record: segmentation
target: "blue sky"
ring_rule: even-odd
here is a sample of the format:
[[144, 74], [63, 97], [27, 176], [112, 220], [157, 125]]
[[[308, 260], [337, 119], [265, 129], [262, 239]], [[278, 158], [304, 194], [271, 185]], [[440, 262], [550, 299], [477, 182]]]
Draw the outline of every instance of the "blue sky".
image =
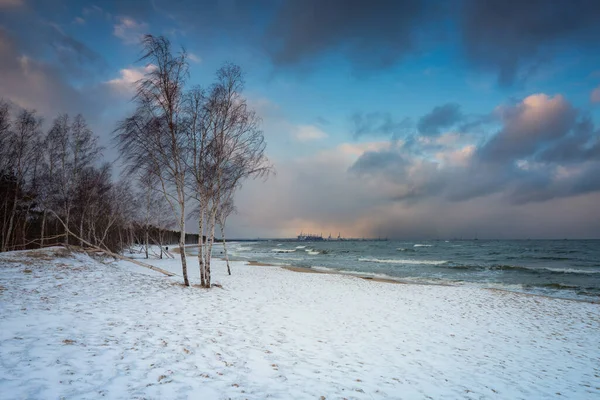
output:
[[600, 146], [598, 142], [600, 110], [600, 54], [594, 49], [600, 29], [600, 5], [593, 1], [455, 1], [263, 0], [254, 2], [236, 1], [142, 0], [138, 1], [0, 0], [0, 95], [18, 105], [37, 109], [48, 121], [61, 112], [85, 114], [106, 147], [106, 159], [116, 159], [110, 140], [113, 127], [131, 108], [132, 83], [142, 75], [144, 65], [137, 63], [141, 34], [166, 35], [176, 47], [184, 46], [190, 56], [190, 84], [209, 85], [218, 67], [228, 60], [241, 65], [246, 74], [246, 97], [262, 117], [269, 155], [279, 173], [266, 182], [248, 182], [237, 197], [238, 214], [231, 219], [232, 236], [248, 237], [291, 236], [301, 230], [340, 231], [347, 236], [386, 235], [399, 238], [486, 237], [600, 237], [600, 194]]

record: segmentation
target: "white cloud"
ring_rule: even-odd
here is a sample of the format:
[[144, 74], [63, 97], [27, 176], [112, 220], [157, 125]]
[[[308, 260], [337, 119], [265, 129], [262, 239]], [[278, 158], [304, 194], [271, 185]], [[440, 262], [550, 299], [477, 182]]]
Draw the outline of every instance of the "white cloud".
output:
[[148, 24], [143, 22], [139, 22], [130, 17], [123, 16], [119, 16], [117, 19], [118, 23], [114, 25], [113, 34], [117, 37], [121, 39], [125, 44], [138, 44], [148, 29]]
[[151, 64], [144, 67], [139, 67], [125, 68], [120, 70], [120, 77], [110, 80], [106, 82], [113, 90], [121, 94], [128, 95], [134, 90], [135, 84], [138, 80], [142, 79], [146, 73], [151, 71], [156, 67]]
[[326, 138], [328, 135], [317, 127], [313, 125], [301, 125], [296, 127], [292, 133], [294, 139], [300, 142], [303, 142], [319, 140]]
[[195, 54], [190, 52], [189, 54], [188, 52], [188, 56], [191, 61], [195, 63], [201, 63], [202, 61], [202, 59], [198, 56]]
[[84, 18], [80, 17], [76, 17], [73, 22], [74, 23], [80, 25], [84, 25], [86, 21], [85, 20]]

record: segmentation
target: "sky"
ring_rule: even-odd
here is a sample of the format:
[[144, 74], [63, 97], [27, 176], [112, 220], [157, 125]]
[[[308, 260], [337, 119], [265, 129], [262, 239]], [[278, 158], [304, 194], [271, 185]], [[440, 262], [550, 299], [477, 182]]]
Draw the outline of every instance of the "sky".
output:
[[212, 0], [123, 0], [0, 0], [0, 96], [22, 107], [34, 108], [49, 121], [60, 113], [82, 113], [100, 138], [105, 158], [113, 163], [116, 175], [120, 169], [111, 137], [116, 125], [132, 108], [133, 85], [148, 67], [140, 62], [140, 39], [144, 34], [165, 35], [176, 48], [186, 48], [190, 63], [190, 85], [209, 86], [222, 63], [233, 62], [243, 67], [246, 81], [245, 96], [262, 119], [268, 155], [277, 172], [267, 180], [247, 181], [235, 198], [237, 210], [228, 223], [229, 237], [293, 237], [301, 231], [355, 237], [385, 237], [402, 239], [497, 238], [600, 238], [600, 53], [596, 47], [600, 36], [600, 2], [594, 0], [458, 1], [370, 0]]

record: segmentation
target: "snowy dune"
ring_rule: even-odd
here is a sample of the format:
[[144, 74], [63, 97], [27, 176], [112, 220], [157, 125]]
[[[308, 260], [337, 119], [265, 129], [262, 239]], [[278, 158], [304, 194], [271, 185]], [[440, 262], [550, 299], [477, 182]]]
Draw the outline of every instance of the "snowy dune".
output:
[[[286, 399], [297, 398], [398, 399], [530, 399], [553, 398], [588, 399], [600, 397], [600, 305], [473, 288], [393, 284], [370, 281], [343, 275], [297, 273], [280, 268], [232, 263], [232, 277], [226, 276], [223, 261], [214, 260], [215, 282], [224, 286], [210, 290], [181, 287], [181, 277], [169, 277], [125, 262], [102, 264], [84, 255], [53, 255], [56, 249], [40, 253], [17, 252], [0, 254], [0, 393], [2, 398], [105, 398]], [[178, 260], [152, 260], [152, 264], [180, 274]], [[192, 279], [197, 282], [197, 268], [192, 268]]]

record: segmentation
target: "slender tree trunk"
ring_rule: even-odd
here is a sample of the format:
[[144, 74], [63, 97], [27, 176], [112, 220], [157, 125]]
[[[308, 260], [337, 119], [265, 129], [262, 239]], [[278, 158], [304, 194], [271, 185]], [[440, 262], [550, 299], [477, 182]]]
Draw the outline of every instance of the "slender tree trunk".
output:
[[206, 255], [206, 266], [205, 270], [206, 270], [205, 276], [207, 288], [211, 288], [211, 268], [212, 248], [214, 243], [214, 239], [216, 216], [216, 208], [211, 214], [209, 225], [209, 236], [208, 234], [209, 239], [207, 244]]
[[180, 230], [179, 247], [180, 251], [182, 267], [182, 271], [184, 279], [184, 286], [190, 286], [187, 271], [187, 262], [185, 250], [185, 234], [186, 236], [185, 227], [185, 212], [184, 205], [180, 204], [181, 209], [180, 224], [179, 222]]
[[7, 251], [12, 233], [15, 215], [16, 214], [17, 202], [17, 194], [15, 193], [13, 204], [7, 230], [5, 235], [4, 242], [2, 246], [2, 251]]
[[159, 227], [158, 230], [158, 236], [160, 251], [160, 259], [164, 258], [163, 257], [163, 241], [164, 243], [163, 236], [164, 236]]
[[225, 235], [224, 230], [224, 224], [220, 224], [221, 235], [224, 251], [227, 268], [228, 275], [231, 275], [229, 260], [227, 251]]
[[204, 216], [205, 214], [203, 209], [201, 209], [199, 220], [199, 227], [198, 250], [198, 258], [200, 273], [201, 283], [201, 287], [206, 287], [205, 274], [204, 248], [203, 236], [204, 222]]
[[145, 228], [145, 258], [148, 259], [149, 257], [148, 253], [149, 241], [149, 232], [148, 225], [146, 225]]
[[40, 249], [44, 247], [45, 232], [46, 216], [46, 210], [44, 209], [42, 217], [41, 228]]
[[84, 212], [82, 212], [79, 229], [80, 243], [80, 247], [83, 247], [83, 239], [82, 239], [84, 235]]

